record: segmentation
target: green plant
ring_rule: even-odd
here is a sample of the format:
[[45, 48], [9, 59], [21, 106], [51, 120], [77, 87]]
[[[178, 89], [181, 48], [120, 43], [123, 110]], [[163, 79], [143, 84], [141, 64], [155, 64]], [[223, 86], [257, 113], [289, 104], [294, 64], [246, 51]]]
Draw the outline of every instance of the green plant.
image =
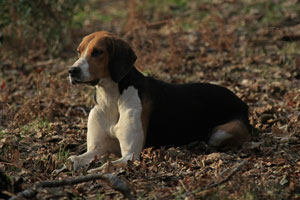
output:
[[69, 150], [65, 151], [65, 146], [62, 144], [60, 144], [58, 155], [58, 160], [63, 160], [61, 161], [65, 162], [69, 156]]

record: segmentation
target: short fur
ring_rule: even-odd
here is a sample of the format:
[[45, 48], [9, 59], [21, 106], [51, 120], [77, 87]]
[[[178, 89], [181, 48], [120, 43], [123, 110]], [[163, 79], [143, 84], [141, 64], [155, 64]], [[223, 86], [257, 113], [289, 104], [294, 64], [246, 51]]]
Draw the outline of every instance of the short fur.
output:
[[[100, 31], [85, 37], [78, 48], [80, 59], [69, 70], [71, 83], [85, 83], [96, 86], [96, 104], [89, 116], [87, 140], [88, 146], [88, 152], [80, 156], [69, 157], [75, 170], [87, 164], [96, 156], [101, 156], [106, 153], [114, 153], [123, 156], [113, 163], [123, 163], [131, 159], [138, 159], [143, 147], [159, 147], [169, 145], [183, 145], [198, 140], [205, 140], [211, 145], [219, 148], [239, 146], [250, 139], [249, 132], [251, 127], [248, 118], [248, 106], [233, 93], [224, 87], [206, 83], [174, 84], [164, 82], [142, 74], [134, 66], [136, 56], [128, 43], [107, 32]], [[89, 76], [83, 75], [86, 66], [79, 63], [88, 63]]]
[[177, 84], [172, 84], [157, 80], [151, 77], [146, 77], [134, 68], [130, 72], [119, 84], [120, 93], [125, 88], [131, 85], [138, 89], [140, 98], [144, 101], [151, 102], [151, 107], [148, 111], [149, 122], [148, 123], [146, 142], [146, 147], [152, 146], [157, 147], [168, 145], [183, 145], [196, 140], [208, 140], [211, 132], [216, 127], [234, 120], [240, 121], [246, 126], [248, 131], [250, 127], [248, 117], [248, 106], [229, 90], [223, 87], [211, 84], [205, 83]]

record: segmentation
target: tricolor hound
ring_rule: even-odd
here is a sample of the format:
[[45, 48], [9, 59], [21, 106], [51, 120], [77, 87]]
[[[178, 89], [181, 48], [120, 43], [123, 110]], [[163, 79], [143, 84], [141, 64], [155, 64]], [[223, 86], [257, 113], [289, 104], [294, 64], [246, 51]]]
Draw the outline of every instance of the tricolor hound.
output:
[[90, 163], [95, 157], [99, 158], [106, 153], [113, 153], [122, 157], [111, 164], [124, 163], [132, 159], [139, 159], [142, 149], [146, 147], [160, 147], [166, 145], [182, 145], [199, 140], [206, 140], [210, 146], [221, 148], [227, 148], [241, 145], [250, 139], [250, 127], [248, 116], [248, 106], [229, 90], [223, 87], [207, 83], [173, 84], [167, 83], [142, 74], [134, 66], [137, 57], [128, 43], [105, 31], [99, 31], [84, 37], [78, 48], [78, 59], [69, 70], [69, 76], [72, 84], [83, 83], [96, 87], [96, 104], [89, 114], [88, 120], [87, 143], [87, 152], [81, 155], [69, 157], [74, 170]]

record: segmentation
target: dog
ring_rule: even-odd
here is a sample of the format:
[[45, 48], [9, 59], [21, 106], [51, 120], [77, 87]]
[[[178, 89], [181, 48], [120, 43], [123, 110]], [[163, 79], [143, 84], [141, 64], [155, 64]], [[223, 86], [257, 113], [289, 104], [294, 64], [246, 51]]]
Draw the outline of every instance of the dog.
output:
[[[81, 155], [68, 157], [73, 169], [77, 170], [93, 161], [95, 157], [99, 158], [105, 154], [110, 153], [117, 154], [121, 158], [116, 160], [111, 164], [125, 163], [129, 160], [138, 160], [143, 149], [147, 147], [178, 146], [201, 140], [207, 142], [210, 146], [222, 149], [239, 147], [245, 142], [249, 141], [251, 128], [248, 117], [248, 106], [232, 92], [224, 87], [207, 83], [173, 84], [164, 82], [148, 76], [144, 76], [134, 65], [137, 57], [127, 42], [106, 31], [99, 31], [84, 37], [77, 49], [78, 59], [69, 69], [69, 76], [72, 84], [86, 84], [96, 87], [95, 100], [95, 105], [89, 114], [87, 128], [87, 152]], [[102, 169], [103, 166], [94, 170]]]

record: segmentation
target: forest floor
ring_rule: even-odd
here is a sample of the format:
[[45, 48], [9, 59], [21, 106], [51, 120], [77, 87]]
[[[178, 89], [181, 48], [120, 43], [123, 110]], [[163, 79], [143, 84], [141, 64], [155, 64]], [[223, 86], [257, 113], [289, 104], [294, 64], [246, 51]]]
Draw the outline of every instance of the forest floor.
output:
[[[140, 160], [117, 168], [108, 168], [108, 172], [116, 176], [126, 184], [131, 195], [138, 199], [300, 199], [300, 48], [300, 2], [296, 0], [276, 1], [236, 1], [232, 0], [200, 1], [169, 0], [163, 1], [95, 1], [84, 14], [85, 18], [83, 29], [73, 31], [71, 36], [73, 43], [59, 56], [35, 55], [13, 59], [9, 56], [1, 61], [0, 100], [0, 168], [2, 180], [9, 176], [11, 180], [0, 185], [8, 196], [32, 187], [36, 182], [48, 180], [58, 180], [86, 174], [86, 170], [75, 172], [67, 170], [57, 174], [51, 173], [56, 169], [61, 168], [70, 155], [77, 155], [86, 151], [86, 126], [88, 113], [93, 106], [93, 97], [94, 89], [88, 86], [71, 86], [68, 77], [68, 69], [76, 59], [76, 47], [84, 35], [97, 30], [107, 30], [115, 33], [130, 43], [138, 56], [136, 67], [142, 71], [162, 80], [175, 83], [206, 82], [218, 84], [229, 88], [249, 105], [249, 118], [254, 129], [251, 141], [238, 150], [221, 152], [211, 148], [202, 142], [180, 147], [167, 147], [159, 149], [144, 149]], [[117, 199], [125, 197], [104, 180], [95, 180], [74, 185], [38, 189], [36, 199]], [[102, 160], [111, 160], [116, 159], [115, 155], [108, 155]]]

